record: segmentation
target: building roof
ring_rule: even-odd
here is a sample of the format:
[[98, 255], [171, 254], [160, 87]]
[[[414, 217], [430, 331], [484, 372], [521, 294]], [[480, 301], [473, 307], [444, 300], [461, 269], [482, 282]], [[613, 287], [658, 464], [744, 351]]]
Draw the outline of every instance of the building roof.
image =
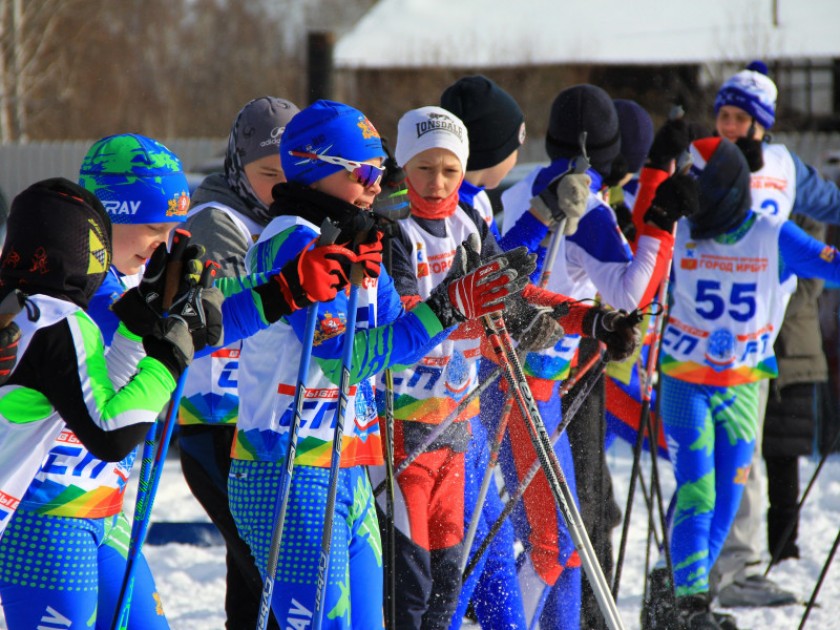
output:
[[335, 46], [335, 66], [341, 68], [383, 68], [450, 67], [471, 68], [558, 64], [687, 64], [746, 61], [757, 58], [765, 60], [840, 57], [840, 0], [823, 0], [601, 0], [379, 0]]

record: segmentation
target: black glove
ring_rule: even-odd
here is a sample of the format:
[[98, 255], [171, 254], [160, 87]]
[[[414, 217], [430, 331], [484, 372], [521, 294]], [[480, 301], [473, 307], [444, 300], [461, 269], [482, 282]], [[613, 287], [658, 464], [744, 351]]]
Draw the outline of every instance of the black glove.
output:
[[[164, 312], [163, 301], [167, 278], [167, 270], [169, 265], [175, 262], [174, 257], [178, 256], [177, 252], [168, 252], [166, 243], [161, 243], [147, 262], [142, 279], [138, 286], [128, 290], [115, 302], [111, 305], [111, 309], [132, 333], [140, 337], [148, 335]], [[201, 270], [201, 258], [205, 251], [202, 245], [192, 244], [185, 247], [180, 255], [180, 259], [188, 275], [197, 268], [199, 275]]]
[[625, 202], [622, 200], [611, 206], [616, 216], [617, 222], [626, 239], [630, 242], [634, 242], [636, 238], [636, 228], [633, 219], [632, 212]]
[[754, 173], [762, 169], [764, 165], [763, 156], [763, 141], [752, 138], [751, 134], [746, 137], [738, 138], [735, 143], [746, 159], [751, 173]]
[[150, 334], [162, 315], [162, 299], [165, 282], [165, 271], [168, 259], [167, 247], [165, 243], [161, 243], [148, 260], [141, 282], [138, 286], [128, 290], [115, 302], [111, 305], [111, 309], [132, 333], [140, 337]]
[[554, 347], [563, 336], [565, 331], [554, 316], [552, 309], [544, 308], [536, 308], [533, 316], [527, 326], [515, 335], [511, 333], [518, 343], [518, 350], [530, 352]]
[[648, 166], [662, 170], [670, 171], [671, 162], [688, 149], [691, 140], [689, 124], [682, 118], [670, 119], [656, 132], [651, 148], [648, 153]]
[[699, 212], [699, 193], [696, 180], [688, 175], [678, 173], [667, 179], [659, 185], [650, 207], [644, 215], [644, 221], [653, 223], [662, 230], [671, 232], [675, 223], [682, 217], [691, 217]]
[[194, 353], [193, 338], [185, 321], [179, 317], [159, 318], [149, 334], [143, 338], [143, 344], [147, 356], [155, 358], [168, 368], [172, 375], [177, 380], [193, 359]]
[[198, 351], [209, 345], [218, 346], [223, 338], [223, 325], [221, 308], [225, 297], [218, 289], [210, 286], [212, 283], [211, 270], [214, 263], [209, 261], [202, 272], [201, 262], [194, 258], [187, 261], [179, 290], [174, 299], [167, 319], [180, 319], [186, 324], [193, 341], [194, 350]]
[[603, 342], [606, 346], [606, 356], [609, 361], [624, 361], [632, 355], [641, 341], [641, 333], [637, 325], [644, 319], [638, 310], [628, 314], [624, 311], [607, 310], [600, 307], [593, 307], [584, 316], [582, 324], [584, 334]]

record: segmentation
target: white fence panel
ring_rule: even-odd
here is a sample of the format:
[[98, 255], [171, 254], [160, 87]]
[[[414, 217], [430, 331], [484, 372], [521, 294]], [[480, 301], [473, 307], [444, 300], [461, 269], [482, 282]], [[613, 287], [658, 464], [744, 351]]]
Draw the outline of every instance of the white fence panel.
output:
[[[84, 141], [43, 142], [23, 144], [0, 144], [0, 189], [10, 204], [12, 198], [31, 184], [45, 178], [60, 176], [76, 181], [83, 157], [94, 140]], [[163, 140], [164, 144], [180, 157], [187, 171], [223, 155], [226, 147], [226, 139], [209, 138]]]

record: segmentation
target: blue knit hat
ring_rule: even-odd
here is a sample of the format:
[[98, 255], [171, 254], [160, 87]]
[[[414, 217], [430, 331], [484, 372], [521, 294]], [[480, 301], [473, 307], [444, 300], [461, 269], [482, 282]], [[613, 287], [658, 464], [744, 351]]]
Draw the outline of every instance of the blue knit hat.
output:
[[745, 69], [739, 72], [727, 80], [720, 89], [715, 100], [714, 107], [715, 115], [719, 112], [720, 108], [727, 105], [737, 107], [747, 112], [760, 124], [766, 129], [770, 129], [774, 123], [776, 103], [778, 91], [776, 85], [767, 75], [766, 65], [761, 62], [753, 62]]
[[328, 155], [361, 162], [376, 158], [386, 158], [378, 131], [362, 112], [342, 103], [324, 100], [319, 100], [295, 115], [288, 124], [282, 136], [280, 146], [281, 165], [288, 181], [309, 185], [340, 170], [344, 167], [319, 160], [292, 156], [289, 151], [295, 151]]
[[103, 138], [93, 144], [84, 158], [80, 171], [79, 184], [97, 196], [107, 211], [113, 224], [147, 224], [181, 222], [185, 221], [190, 202], [188, 184], [179, 158], [162, 144], [153, 139], [137, 134], [120, 134]]
[[617, 113], [621, 139], [621, 153], [627, 164], [627, 173], [635, 173], [640, 171], [646, 159], [654, 138], [654, 126], [651, 118], [647, 111], [636, 102], [632, 100], [622, 99], [615, 99], [613, 102]]

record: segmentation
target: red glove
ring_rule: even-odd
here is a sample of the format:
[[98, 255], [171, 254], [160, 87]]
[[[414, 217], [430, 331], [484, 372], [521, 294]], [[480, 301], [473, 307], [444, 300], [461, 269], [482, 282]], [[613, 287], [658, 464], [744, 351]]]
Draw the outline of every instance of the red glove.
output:
[[517, 293], [528, 283], [528, 275], [535, 269], [535, 257], [529, 254], [524, 246], [496, 255], [472, 272], [463, 275], [465, 267], [464, 261], [469, 253], [458, 252], [452, 267], [444, 281], [434, 288], [425, 303], [432, 309], [444, 328], [503, 309], [505, 298], [512, 294]]
[[340, 245], [332, 244], [310, 248], [314, 240], [293, 259], [286, 263], [277, 275], [271, 276], [268, 282], [253, 288], [261, 298], [264, 315], [269, 322], [277, 321], [281, 317], [308, 306], [314, 302], [326, 302], [335, 299], [337, 293], [345, 288], [348, 283], [351, 265], [357, 260], [357, 255], [349, 249]]
[[380, 274], [380, 269], [382, 262], [382, 254], [383, 250], [382, 239], [382, 232], [375, 229], [369, 232], [366, 241], [357, 245], [355, 249], [356, 255], [356, 262], [362, 266], [366, 278], [378, 278]]

